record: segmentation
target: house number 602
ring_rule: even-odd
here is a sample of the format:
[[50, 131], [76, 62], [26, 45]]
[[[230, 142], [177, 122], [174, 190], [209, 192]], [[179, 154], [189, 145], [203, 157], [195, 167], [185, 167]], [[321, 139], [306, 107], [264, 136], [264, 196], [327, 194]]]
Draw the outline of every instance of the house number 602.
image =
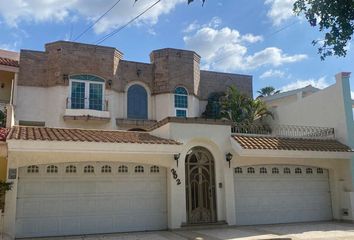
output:
[[171, 174], [172, 172], [173, 177], [176, 181], [177, 185], [180, 185], [181, 183], [181, 181], [178, 177], [177, 173], [175, 169], [171, 169]]

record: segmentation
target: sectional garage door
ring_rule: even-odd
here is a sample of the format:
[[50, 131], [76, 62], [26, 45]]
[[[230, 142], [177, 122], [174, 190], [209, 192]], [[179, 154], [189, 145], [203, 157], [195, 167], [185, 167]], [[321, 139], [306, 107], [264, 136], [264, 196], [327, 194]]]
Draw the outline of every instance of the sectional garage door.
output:
[[238, 168], [234, 168], [235, 204], [236, 224], [241, 225], [264, 224], [299, 222], [328, 220], [332, 220], [330, 191], [328, 177], [328, 171], [324, 169], [299, 166], [267, 166], [253, 166]]
[[16, 237], [31, 237], [86, 234], [154, 230], [167, 229], [166, 192], [166, 169], [161, 167], [146, 165], [109, 163], [105, 164], [91, 163], [83, 164], [74, 164], [43, 165], [26, 167], [19, 170], [18, 198], [17, 202]]

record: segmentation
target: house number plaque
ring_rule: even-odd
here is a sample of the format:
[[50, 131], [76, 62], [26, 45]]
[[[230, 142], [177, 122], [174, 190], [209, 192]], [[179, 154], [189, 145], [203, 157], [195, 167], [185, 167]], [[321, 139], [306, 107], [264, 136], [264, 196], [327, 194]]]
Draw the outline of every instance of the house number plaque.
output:
[[172, 171], [171, 172], [173, 176], [173, 177], [176, 181], [177, 185], [180, 185], [181, 183], [181, 181], [178, 177], [176, 170], [174, 168], [170, 170]]

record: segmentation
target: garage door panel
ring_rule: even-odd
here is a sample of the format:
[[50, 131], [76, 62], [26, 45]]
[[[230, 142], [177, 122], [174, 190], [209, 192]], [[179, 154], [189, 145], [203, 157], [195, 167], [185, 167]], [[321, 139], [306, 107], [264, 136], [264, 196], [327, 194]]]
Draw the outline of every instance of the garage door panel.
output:
[[[255, 167], [255, 173], [247, 173], [247, 168], [236, 171], [234, 175], [235, 197], [235, 205], [236, 223], [240, 225], [282, 223], [327, 220], [332, 220], [331, 204], [328, 177], [328, 171], [324, 170], [317, 173], [315, 167], [312, 172], [306, 173], [305, 167], [297, 166], [270, 166], [269, 165]], [[272, 174], [272, 167], [279, 168], [279, 174]], [[259, 173], [261, 167], [267, 168], [267, 173]], [[291, 169], [291, 174], [285, 174], [283, 170], [285, 168]], [[301, 173], [295, 174], [295, 168], [303, 169]]]
[[49, 174], [45, 173], [46, 166], [41, 166], [38, 174], [31, 174], [20, 168], [20, 180], [18, 184], [17, 218], [16, 222], [17, 228], [17, 237], [32, 237], [66, 235], [129, 231], [158, 230], [167, 228], [166, 177], [166, 169], [160, 168], [160, 173], [149, 173], [150, 166], [144, 165], [145, 173], [134, 173], [134, 164], [126, 164], [129, 168], [129, 173], [118, 174], [119, 163], [111, 164], [113, 173], [100, 173], [100, 164], [92, 164], [95, 168], [95, 174], [84, 174], [81, 170], [85, 164], [77, 164], [78, 172], [66, 177], [65, 170], [65, 164], [58, 164], [58, 173]]

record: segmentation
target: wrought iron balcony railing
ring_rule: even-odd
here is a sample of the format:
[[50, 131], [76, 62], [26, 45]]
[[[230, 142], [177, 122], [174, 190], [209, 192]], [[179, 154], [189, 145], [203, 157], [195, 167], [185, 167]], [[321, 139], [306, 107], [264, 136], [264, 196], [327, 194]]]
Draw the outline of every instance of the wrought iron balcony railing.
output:
[[93, 110], [104, 111], [108, 111], [108, 100], [102, 100], [90, 98], [69, 98], [69, 96], [66, 100], [66, 108], [69, 109], [84, 109]]
[[250, 125], [240, 124], [236, 124], [232, 126], [232, 133], [237, 134], [247, 134], [266, 135], [277, 136], [281, 137], [302, 138], [335, 138], [335, 133], [334, 128], [323, 127], [309, 126], [284, 125], [266, 125], [256, 124]]

